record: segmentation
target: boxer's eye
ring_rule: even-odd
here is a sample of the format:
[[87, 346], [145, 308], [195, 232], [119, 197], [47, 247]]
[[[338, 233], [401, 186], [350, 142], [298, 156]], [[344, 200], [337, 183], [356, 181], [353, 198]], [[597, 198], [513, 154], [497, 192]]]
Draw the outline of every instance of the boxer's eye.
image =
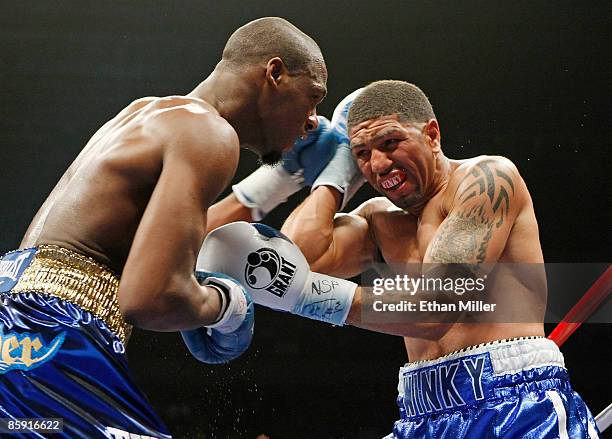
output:
[[324, 97], [324, 95], [320, 94], [314, 94], [316, 95], [312, 95], [311, 98], [317, 105], [323, 101]]
[[355, 153], [356, 157], [360, 158], [361, 159], [366, 159], [369, 157], [370, 153], [370, 151], [368, 150], [362, 149], [360, 150], [359, 150]]
[[398, 142], [399, 142], [399, 139], [386, 139], [384, 143], [385, 146], [392, 146]]

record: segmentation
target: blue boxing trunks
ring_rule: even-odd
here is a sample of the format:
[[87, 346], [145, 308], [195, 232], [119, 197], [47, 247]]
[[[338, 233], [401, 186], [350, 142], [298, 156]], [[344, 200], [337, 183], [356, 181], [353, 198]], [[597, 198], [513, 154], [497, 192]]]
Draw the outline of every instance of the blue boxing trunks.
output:
[[562, 354], [553, 342], [542, 337], [527, 337], [504, 341], [496, 341], [464, 349], [434, 360], [410, 363], [399, 370], [398, 401], [401, 419], [395, 422], [393, 433], [385, 438], [433, 438], [437, 439], [482, 438], [578, 439], [598, 437], [595, 422], [589, 410], [578, 394], [572, 390]]
[[[24, 420], [61, 419], [63, 432], [58, 435], [50, 435], [54, 430], [41, 431], [34, 422], [19, 424], [12, 421], [11, 426], [25, 425], [33, 428], [26, 433], [13, 432], [10, 437], [31, 437], [102, 438], [170, 438], [167, 429], [151, 408], [146, 398], [136, 387], [128, 371], [125, 346], [131, 327], [124, 322], [117, 302], [118, 279], [108, 268], [87, 257], [61, 247], [42, 245], [40, 247], [7, 253], [0, 260], [0, 414], [4, 434], [8, 420]], [[45, 427], [56, 427], [48, 422]]]

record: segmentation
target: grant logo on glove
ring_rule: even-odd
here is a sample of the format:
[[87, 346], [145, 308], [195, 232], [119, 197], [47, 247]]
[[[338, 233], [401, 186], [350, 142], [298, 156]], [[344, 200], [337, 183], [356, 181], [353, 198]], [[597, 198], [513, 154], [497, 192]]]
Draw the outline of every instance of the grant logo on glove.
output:
[[247, 257], [247, 263], [245, 269], [245, 280], [249, 287], [259, 290], [263, 289], [279, 297], [283, 297], [287, 291], [295, 275], [296, 269], [296, 265], [282, 257], [274, 250], [270, 248], [261, 248], [258, 250], [250, 253]]
[[220, 227], [210, 232], [204, 241], [198, 257], [197, 269], [224, 273], [240, 282], [252, 296], [255, 303], [274, 309], [285, 311], [337, 325], [343, 325], [350, 310], [357, 284], [351, 282], [311, 271], [306, 259], [297, 246], [287, 237], [280, 232], [263, 224], [240, 222], [234, 222]]

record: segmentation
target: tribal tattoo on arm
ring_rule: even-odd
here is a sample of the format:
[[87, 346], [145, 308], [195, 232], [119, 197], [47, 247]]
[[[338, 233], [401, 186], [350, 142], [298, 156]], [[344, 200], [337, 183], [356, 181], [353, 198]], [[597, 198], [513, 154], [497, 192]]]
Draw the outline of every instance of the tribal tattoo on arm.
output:
[[454, 196], [453, 206], [447, 217], [443, 222], [433, 239], [426, 257], [427, 262], [450, 264], [454, 263], [465, 264], [480, 264], [486, 261], [488, 253], [499, 256], [505, 245], [513, 220], [510, 214], [516, 203], [515, 194], [515, 183], [519, 177], [515, 167], [506, 159], [487, 159], [476, 164], [459, 184]]

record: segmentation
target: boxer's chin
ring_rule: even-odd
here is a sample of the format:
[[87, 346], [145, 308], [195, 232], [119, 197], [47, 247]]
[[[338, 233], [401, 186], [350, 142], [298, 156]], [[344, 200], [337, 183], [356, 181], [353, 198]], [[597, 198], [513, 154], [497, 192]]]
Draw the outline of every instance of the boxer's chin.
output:
[[282, 152], [278, 151], [271, 151], [264, 154], [260, 155], [259, 160], [260, 164], [272, 166], [279, 164], [282, 160]]
[[408, 212], [421, 211], [424, 206], [429, 200], [420, 193], [416, 193], [396, 199], [388, 197], [387, 198], [398, 207]]

